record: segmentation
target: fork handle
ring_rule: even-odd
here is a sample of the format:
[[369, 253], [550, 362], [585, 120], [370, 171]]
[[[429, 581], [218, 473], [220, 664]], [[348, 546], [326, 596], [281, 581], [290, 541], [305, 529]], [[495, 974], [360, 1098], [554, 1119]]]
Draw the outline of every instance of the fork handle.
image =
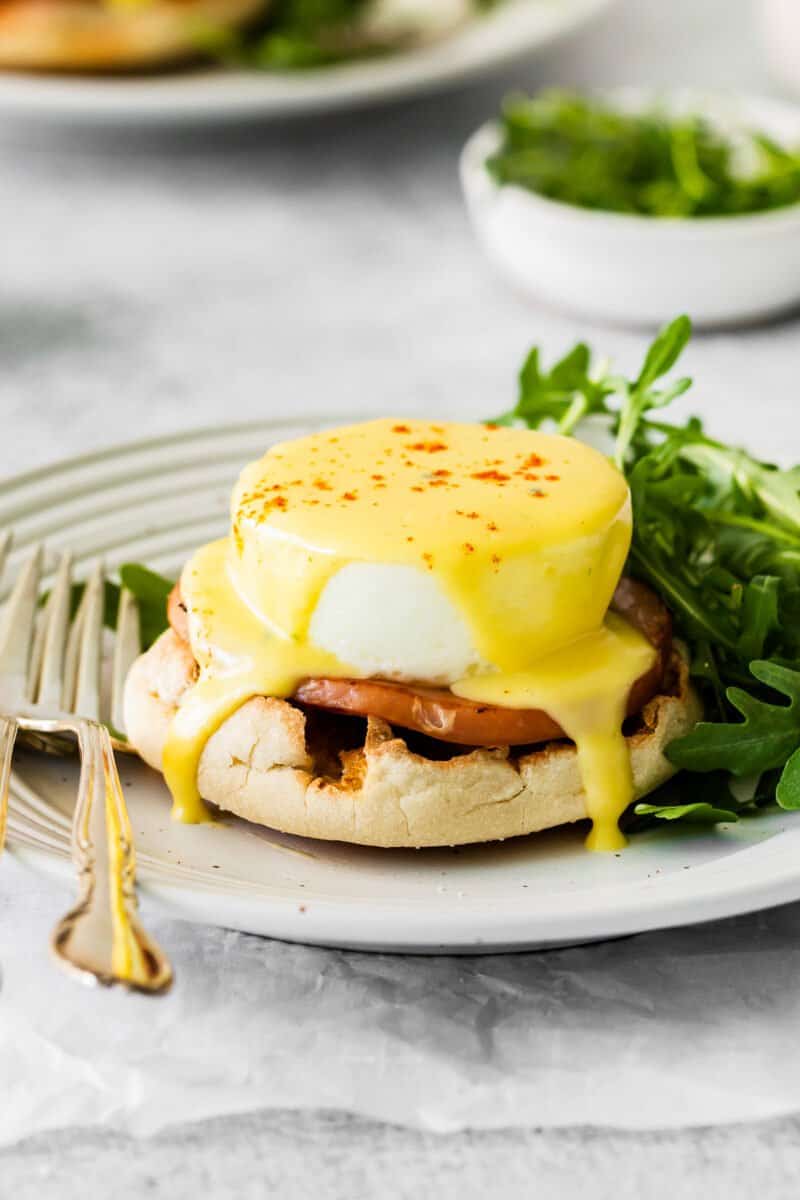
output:
[[0, 717], [0, 853], [2, 853], [5, 843], [7, 823], [9, 792], [12, 758], [18, 727], [17, 722], [12, 718]]
[[92, 982], [118, 983], [150, 993], [167, 990], [173, 978], [169, 961], [154, 940], [146, 933], [138, 918], [135, 885], [135, 855], [129, 819], [108, 730], [95, 721], [82, 721], [76, 726], [82, 765], [72, 833], [72, 857], [79, 876], [79, 901], [56, 927], [50, 944], [60, 963]]

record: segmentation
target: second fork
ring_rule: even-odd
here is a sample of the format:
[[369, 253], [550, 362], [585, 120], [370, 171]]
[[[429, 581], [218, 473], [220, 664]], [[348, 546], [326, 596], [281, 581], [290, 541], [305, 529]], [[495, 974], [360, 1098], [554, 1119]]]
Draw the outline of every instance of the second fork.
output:
[[[135, 890], [135, 856], [129, 820], [108, 730], [101, 722], [100, 680], [106, 576], [98, 563], [88, 581], [74, 622], [70, 621], [72, 588], [70, 555], [62, 554], [44, 613], [37, 622], [42, 553], [38, 546], [21, 570], [5, 609], [0, 642], [0, 850], [3, 842], [11, 762], [17, 730], [37, 733], [49, 738], [69, 731], [77, 736], [82, 766], [73, 824], [72, 855], [79, 877], [79, 901], [55, 928], [51, 945], [60, 963], [88, 982], [117, 983], [150, 993], [166, 990], [173, 980], [169, 960], [139, 922]], [[129, 657], [138, 647], [138, 615], [130, 597], [123, 593], [115, 645], [113, 717], [119, 712], [119, 695]], [[10, 544], [8, 536], [0, 544], [0, 572]]]

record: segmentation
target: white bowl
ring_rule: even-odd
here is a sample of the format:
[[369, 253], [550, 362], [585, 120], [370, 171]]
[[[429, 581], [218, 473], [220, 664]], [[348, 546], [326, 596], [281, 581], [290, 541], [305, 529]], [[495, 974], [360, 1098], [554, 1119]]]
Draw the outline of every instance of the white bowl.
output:
[[[589, 210], [547, 199], [516, 185], [498, 185], [485, 169], [486, 160], [501, 144], [500, 126], [493, 122], [481, 127], [466, 144], [461, 159], [462, 185], [475, 232], [493, 262], [523, 290], [562, 307], [605, 320], [640, 325], [659, 324], [687, 311], [698, 325], [715, 326], [765, 318], [800, 303], [800, 204], [762, 214], [714, 218], [666, 219]], [[800, 145], [800, 106], [760, 99], [679, 92], [665, 98], [631, 89], [610, 93], [610, 99], [630, 109], [649, 107], [655, 100], [674, 111], [699, 110], [722, 126], [761, 129], [782, 143]]]

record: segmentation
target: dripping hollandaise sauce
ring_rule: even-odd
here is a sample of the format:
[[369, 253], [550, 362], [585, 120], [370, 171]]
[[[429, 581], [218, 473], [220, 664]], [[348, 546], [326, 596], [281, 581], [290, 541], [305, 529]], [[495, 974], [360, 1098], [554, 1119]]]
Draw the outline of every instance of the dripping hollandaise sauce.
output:
[[289, 698], [305, 679], [370, 679], [376, 668], [355, 635], [322, 637], [314, 614], [334, 612], [338, 595], [343, 626], [351, 628], [360, 597], [332, 584], [358, 578], [392, 579], [392, 605], [408, 581], [410, 638], [427, 594], [446, 605], [468, 651], [449, 672], [433, 646], [428, 667], [421, 633], [414, 651], [412, 677], [407, 650], [387, 644], [380, 676], [409, 684], [446, 686], [461, 699], [504, 708], [538, 709], [549, 714], [576, 746], [591, 830], [587, 846], [609, 851], [625, 844], [617, 822], [633, 798], [633, 780], [622, 726], [631, 686], [653, 666], [657, 653], [641, 632], [608, 609], [629, 549], [632, 524], [630, 496], [623, 476], [600, 453], [572, 439], [544, 433], [457, 423], [382, 419], [280, 443], [243, 472], [233, 493], [230, 535], [199, 550], [182, 571], [181, 590], [199, 677], [174, 716], [164, 753], [164, 775], [174, 798], [173, 816], [188, 823], [208, 819], [196, 780], [206, 741], [234, 711], [254, 695]]

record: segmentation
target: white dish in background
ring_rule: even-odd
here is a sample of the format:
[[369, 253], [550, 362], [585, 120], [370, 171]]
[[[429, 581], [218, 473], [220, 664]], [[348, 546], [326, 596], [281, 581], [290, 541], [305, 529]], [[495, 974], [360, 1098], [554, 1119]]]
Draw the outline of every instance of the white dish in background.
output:
[[[773, 812], [714, 831], [662, 830], [636, 838], [622, 854], [591, 854], [583, 849], [584, 828], [566, 829], [500, 844], [452, 850], [386, 851], [291, 838], [229, 818], [217, 825], [185, 826], [170, 823], [168, 794], [160, 776], [128, 757], [120, 765], [135, 834], [142, 893], [176, 916], [289, 940], [384, 951], [477, 952], [562, 945], [724, 917], [800, 898], [800, 818]], [[138, 559], [165, 573], [177, 573], [188, 555], [200, 544], [227, 529], [230, 488], [242, 465], [273, 442], [310, 431], [300, 420], [195, 431], [72, 460], [0, 485], [0, 529], [12, 524], [18, 534], [12, 568], [33, 541], [47, 535], [52, 549], [73, 548], [79, 576], [100, 553], [112, 567]], [[21, 751], [15, 763], [9, 817], [9, 850], [38, 870], [69, 881], [69, 815], [77, 789], [76, 763]]]
[[[687, 311], [698, 326], [715, 326], [761, 319], [788, 309], [800, 302], [800, 205], [761, 214], [719, 218], [667, 219], [589, 210], [544, 198], [516, 185], [497, 185], [484, 166], [488, 157], [500, 146], [499, 125], [491, 121], [472, 135], [461, 156], [461, 179], [473, 228], [492, 262], [517, 285], [538, 298], [595, 318], [638, 325], [657, 325]], [[800, 106], [759, 98], [722, 96], [682, 91], [669, 96], [626, 89], [604, 95], [632, 111], [659, 102], [680, 111], [702, 111], [722, 124], [762, 129], [780, 141], [800, 145]]]
[[77, 77], [0, 73], [0, 114], [58, 124], [122, 124], [145, 125], [202, 124], [230, 120], [277, 118], [385, 102], [458, 84], [534, 53], [573, 31], [610, 5], [614, 0], [509, 0], [440, 41], [403, 53], [321, 69], [276, 73], [215, 68], [136, 75]]
[[779, 83], [796, 94], [800, 91], [800, 7], [795, 0], [758, 0], [758, 13], [762, 38], [774, 76]]

